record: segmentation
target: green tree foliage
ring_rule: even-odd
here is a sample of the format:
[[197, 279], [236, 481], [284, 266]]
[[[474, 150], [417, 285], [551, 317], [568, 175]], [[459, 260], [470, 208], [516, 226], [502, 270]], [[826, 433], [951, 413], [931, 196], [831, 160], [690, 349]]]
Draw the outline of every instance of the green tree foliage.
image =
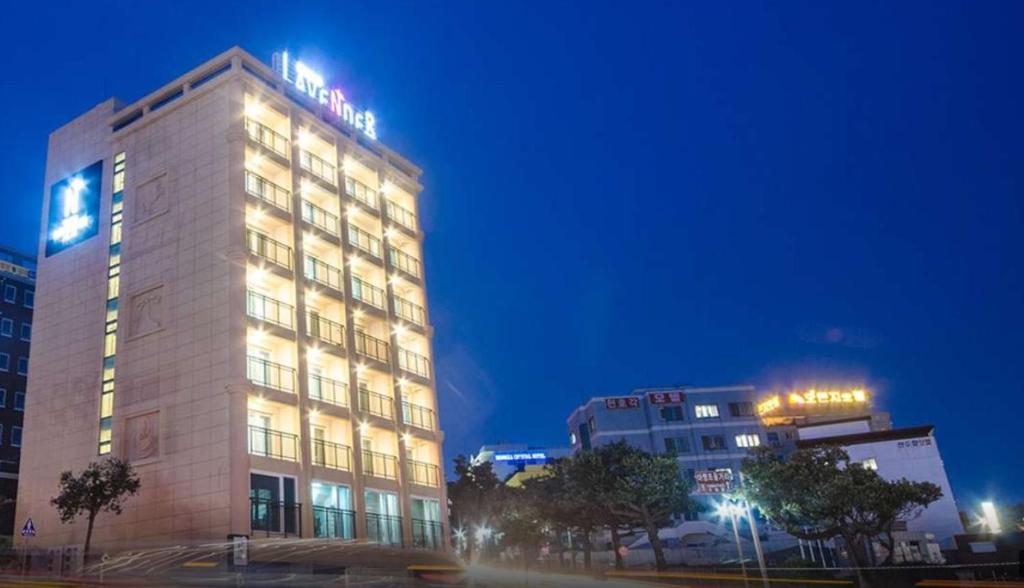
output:
[[476, 529], [491, 527], [502, 513], [506, 505], [508, 497], [508, 489], [496, 475], [490, 462], [472, 464], [466, 456], [460, 454], [454, 460], [456, 478], [448, 482], [448, 496], [452, 522], [467, 533], [467, 558], [472, 557]]
[[140, 485], [138, 477], [129, 462], [114, 458], [110, 458], [99, 463], [91, 462], [77, 478], [71, 471], [64, 471], [60, 477], [60, 493], [50, 502], [58, 511], [62, 523], [72, 522], [82, 514], [86, 515], [88, 523], [84, 551], [84, 558], [88, 559], [95, 518], [101, 512], [110, 512], [121, 515], [124, 501], [138, 492]]
[[662, 543], [658, 535], [659, 529], [670, 524], [672, 517], [694, 509], [694, 505], [689, 493], [689, 488], [682, 478], [676, 459], [669, 455], [652, 455], [638, 451], [622, 456], [621, 471], [615, 476], [609, 496], [611, 511], [624, 520], [637, 521], [646, 532], [655, 556], [657, 569], [662, 570], [668, 568]]
[[761, 447], [742, 466], [746, 495], [762, 512], [792, 535], [809, 540], [841, 537], [857, 567], [869, 566], [868, 551], [871, 540], [877, 540], [889, 549], [886, 563], [891, 562], [893, 542], [892, 535], [895, 522], [917, 517], [922, 509], [942, 496], [940, 487], [928, 482], [912, 482], [907, 480], [887, 481], [872, 470], [851, 462], [846, 451], [838, 447], [823, 447], [797, 450], [783, 462], [768, 447]]

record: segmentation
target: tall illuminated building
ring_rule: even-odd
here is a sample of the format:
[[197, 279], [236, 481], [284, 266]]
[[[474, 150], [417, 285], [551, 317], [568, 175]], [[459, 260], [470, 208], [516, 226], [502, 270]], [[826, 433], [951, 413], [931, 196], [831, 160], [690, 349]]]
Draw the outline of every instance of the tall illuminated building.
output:
[[143, 485], [122, 516], [100, 516], [94, 538], [98, 548], [224, 538], [229, 535], [355, 538], [410, 547], [444, 549], [447, 530], [441, 516], [446, 502], [419, 221], [420, 170], [377, 140], [379, 123], [298, 56], [279, 55], [273, 69], [236, 47], [130, 105], [108, 99], [52, 133], [48, 150], [33, 343], [17, 518], [34, 520], [37, 546], [80, 543], [85, 524], [62, 525], [50, 503], [60, 473], [112, 455], [132, 461]]

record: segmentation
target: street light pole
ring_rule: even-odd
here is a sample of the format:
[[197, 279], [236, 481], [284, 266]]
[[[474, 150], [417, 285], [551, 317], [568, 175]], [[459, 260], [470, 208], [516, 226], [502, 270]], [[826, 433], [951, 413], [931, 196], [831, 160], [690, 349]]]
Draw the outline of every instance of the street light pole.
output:
[[751, 528], [753, 542], [761, 576], [764, 588], [769, 588], [769, 583], [764, 555], [755, 520], [748, 500], [744, 497], [743, 502], [745, 507], [745, 511]]
[[735, 505], [729, 503], [726, 507], [728, 510], [731, 520], [738, 553], [738, 558], [741, 566], [741, 570], [744, 580], [744, 585], [749, 587], [747, 576], [745, 561], [738, 529], [738, 519]]

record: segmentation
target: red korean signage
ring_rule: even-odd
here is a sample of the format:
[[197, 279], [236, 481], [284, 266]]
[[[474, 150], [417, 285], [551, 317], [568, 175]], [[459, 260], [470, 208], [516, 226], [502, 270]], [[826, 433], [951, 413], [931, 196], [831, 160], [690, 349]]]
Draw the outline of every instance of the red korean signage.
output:
[[629, 409], [638, 408], [640, 404], [639, 397], [632, 396], [628, 397], [605, 398], [606, 409]]
[[685, 396], [682, 391], [671, 391], [669, 392], [652, 392], [648, 394], [649, 402], [654, 405], [671, 404], [683, 403]]

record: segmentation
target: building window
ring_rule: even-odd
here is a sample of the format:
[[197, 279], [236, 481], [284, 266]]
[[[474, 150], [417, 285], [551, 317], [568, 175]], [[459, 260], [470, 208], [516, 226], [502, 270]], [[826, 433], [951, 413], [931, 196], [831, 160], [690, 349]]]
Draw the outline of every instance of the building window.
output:
[[777, 447], [781, 446], [781, 441], [778, 432], [767, 432], [766, 435], [767, 440], [767, 444], [772, 447]]
[[592, 433], [596, 431], [596, 423], [595, 418], [591, 416], [588, 420], [588, 428], [590, 433]]
[[705, 451], [717, 451], [726, 450], [727, 448], [724, 436], [718, 435], [706, 435], [702, 437], [702, 446]]
[[7, 337], [12, 337], [13, 333], [13, 320], [9, 318], [0, 319], [0, 335]]
[[729, 409], [731, 417], [753, 417], [755, 414], [753, 403], [749, 402], [740, 402], [736, 403], [729, 403]]
[[734, 436], [737, 447], [744, 448], [751, 448], [760, 446], [760, 437], [756, 434], [742, 434]]
[[574, 446], [576, 445], [577, 439], [576, 435], [574, 432], [570, 432], [569, 439], [570, 437], [570, 444]]
[[875, 458], [869, 458], [864, 460], [861, 464], [864, 468], [864, 469], [876, 471], [878, 470], [878, 466], [877, 462]]
[[26, 341], [31, 341], [31, 327], [32, 327], [30, 323], [21, 323], [21, 331], [20, 336], [21, 340]]
[[28, 357], [19, 357], [18, 360], [17, 373], [20, 375], [28, 375], [28, 369], [29, 361]]
[[10, 358], [9, 354], [5, 353], [0, 353], [0, 371], [9, 371], [10, 367]]
[[682, 406], [667, 406], [660, 409], [661, 418], [665, 421], [680, 421], [684, 420], [683, 410]]
[[3, 424], [0, 424], [0, 446], [4, 445], [3, 444], [2, 442], [3, 438]]
[[24, 306], [27, 308], [34, 308], [34, 290], [30, 290], [26, 289], [24, 292]]
[[718, 406], [715, 404], [705, 405], [695, 405], [695, 415], [697, 419], [718, 418], [719, 414]]
[[17, 290], [15, 286], [11, 284], [6, 284], [4, 291], [4, 298], [5, 302], [11, 303], [15, 303], [17, 298]]
[[21, 447], [22, 439], [22, 427], [14, 426], [11, 431], [11, 445], [15, 447]]
[[664, 440], [666, 452], [674, 454], [689, 453], [691, 449], [688, 437], [668, 437]]
[[6, 406], [6, 389], [4, 389], [0, 388], [0, 408], [5, 408]]
[[16, 392], [14, 400], [14, 409], [17, 411], [24, 411], [25, 405], [25, 392]]

